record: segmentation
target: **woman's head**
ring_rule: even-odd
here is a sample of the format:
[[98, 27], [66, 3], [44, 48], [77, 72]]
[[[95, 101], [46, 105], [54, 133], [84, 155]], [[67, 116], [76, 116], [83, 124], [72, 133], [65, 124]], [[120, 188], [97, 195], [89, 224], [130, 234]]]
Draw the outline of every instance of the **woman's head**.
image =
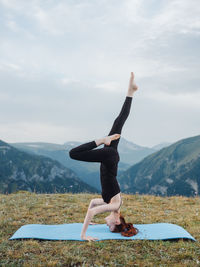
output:
[[132, 223], [126, 223], [124, 218], [120, 213], [116, 212], [111, 212], [111, 214], [105, 218], [111, 232], [120, 232], [123, 236], [127, 236], [129, 237], [137, 234], [138, 233], [138, 229], [134, 228]]
[[115, 225], [117, 225], [121, 224], [120, 217], [120, 213], [116, 211], [114, 211], [110, 213], [110, 215], [105, 218], [108, 228], [109, 226], [110, 231], [113, 231], [115, 227]]

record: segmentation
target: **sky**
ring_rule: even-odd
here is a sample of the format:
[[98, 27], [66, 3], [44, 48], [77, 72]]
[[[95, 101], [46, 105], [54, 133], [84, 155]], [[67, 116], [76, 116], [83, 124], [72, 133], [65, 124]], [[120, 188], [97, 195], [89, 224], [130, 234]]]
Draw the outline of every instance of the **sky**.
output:
[[131, 70], [135, 75], [135, 81], [139, 88], [134, 95], [130, 114], [123, 128], [122, 136], [138, 145], [151, 147], [163, 142], [175, 142], [181, 139], [200, 134], [200, 9], [199, 0], [78, 0], [0, 0], [0, 139], [6, 142], [46, 142], [62, 144], [68, 141], [87, 141], [106, 136], [109, 132], [113, 122], [119, 113], [126, 96]]

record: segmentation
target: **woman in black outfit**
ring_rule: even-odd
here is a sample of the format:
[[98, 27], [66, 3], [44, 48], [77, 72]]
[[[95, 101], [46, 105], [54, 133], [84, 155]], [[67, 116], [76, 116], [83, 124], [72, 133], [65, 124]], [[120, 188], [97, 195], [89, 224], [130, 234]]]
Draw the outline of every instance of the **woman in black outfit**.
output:
[[[96, 238], [85, 235], [88, 227], [94, 215], [104, 212], [111, 211], [110, 215], [105, 218], [106, 222], [109, 227], [110, 231], [115, 232], [120, 232], [124, 235], [129, 236], [136, 234], [137, 230], [130, 224], [125, 223], [124, 217], [120, 215], [120, 208], [122, 201], [121, 197], [120, 188], [116, 178], [117, 174], [117, 169], [119, 160], [119, 155], [117, 149], [119, 143], [121, 131], [124, 124], [129, 114], [131, 106], [133, 94], [138, 88], [134, 81], [134, 75], [132, 71], [130, 76], [129, 86], [125, 101], [123, 105], [120, 113], [115, 120], [110, 132], [108, 136], [81, 145], [70, 150], [69, 154], [72, 159], [83, 161], [92, 162], [100, 162], [100, 174], [102, 190], [102, 198], [92, 199], [89, 206], [84, 222], [81, 234], [81, 238], [89, 241], [96, 240]], [[100, 149], [93, 149], [95, 148], [104, 143], [104, 147]]]

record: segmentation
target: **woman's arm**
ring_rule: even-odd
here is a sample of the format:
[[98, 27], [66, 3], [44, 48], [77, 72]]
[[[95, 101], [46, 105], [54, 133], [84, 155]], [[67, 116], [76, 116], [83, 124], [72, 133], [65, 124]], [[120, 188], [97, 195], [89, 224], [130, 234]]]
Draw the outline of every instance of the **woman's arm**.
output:
[[88, 240], [89, 241], [94, 239], [89, 239], [92, 237], [88, 237], [86, 238], [85, 234], [87, 230], [88, 226], [91, 222], [92, 219], [94, 215], [92, 217], [92, 213], [91, 210], [94, 206], [99, 205], [107, 204], [102, 200], [104, 199], [97, 198], [96, 199], [92, 199], [90, 202], [87, 213], [85, 217], [81, 234], [81, 238], [85, 240]]
[[[86, 236], [86, 232], [89, 224], [94, 216], [100, 213], [117, 210], [119, 209], [120, 203], [112, 203], [106, 204], [103, 200], [99, 199], [98, 201], [95, 201], [95, 199], [91, 201], [84, 221], [83, 226], [81, 233], [81, 238], [84, 240], [92, 241], [97, 240], [97, 238], [89, 236]], [[101, 206], [94, 207], [93, 208], [94, 203], [99, 203], [97, 204]]]

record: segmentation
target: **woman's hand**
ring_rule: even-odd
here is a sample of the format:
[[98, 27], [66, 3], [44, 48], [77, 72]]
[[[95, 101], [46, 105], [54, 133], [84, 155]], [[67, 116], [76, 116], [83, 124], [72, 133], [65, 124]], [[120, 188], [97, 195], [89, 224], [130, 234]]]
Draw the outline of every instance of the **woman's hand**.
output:
[[99, 239], [94, 237], [88, 236], [81, 236], [81, 239], [91, 242], [89, 241], [94, 241]]

